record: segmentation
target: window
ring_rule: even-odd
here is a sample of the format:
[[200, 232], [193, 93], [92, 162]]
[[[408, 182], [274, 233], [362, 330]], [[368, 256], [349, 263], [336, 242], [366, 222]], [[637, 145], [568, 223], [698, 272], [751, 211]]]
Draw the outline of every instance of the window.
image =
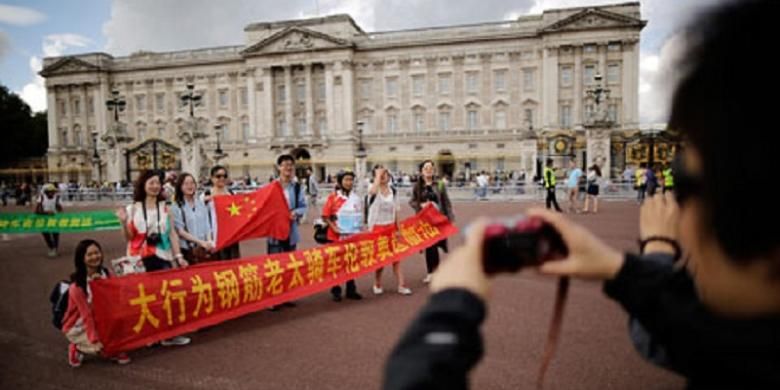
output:
[[562, 87], [571, 87], [572, 85], [572, 67], [568, 65], [560, 67], [560, 83]]
[[145, 95], [137, 95], [135, 96], [136, 102], [136, 111], [140, 112], [144, 112], [145, 110], [146, 102]]
[[67, 128], [62, 128], [60, 132], [61, 134], [61, 145], [67, 147], [69, 142], [68, 137], [68, 132]]
[[323, 82], [319, 82], [317, 86], [317, 97], [318, 101], [325, 101], [326, 97], [326, 92], [325, 83]]
[[[468, 149], [476, 149], [478, 148], [478, 144], [474, 143], [471, 143], [468, 145]], [[472, 167], [473, 167], [477, 164], [473, 164]]]
[[165, 124], [160, 122], [160, 123], [157, 124], [157, 134], [158, 138], [162, 138], [161, 139], [165, 137]]
[[584, 66], [583, 75], [583, 80], [584, 84], [589, 85], [591, 85], [595, 83], [595, 77], [596, 65], [590, 64]]
[[91, 97], [89, 97], [87, 101], [87, 111], [89, 115], [93, 115], [94, 113], [94, 99]]
[[413, 95], [416, 97], [422, 96], [423, 95], [424, 85], [424, 77], [420, 75], [412, 76]]
[[466, 75], [466, 91], [469, 93], [475, 93], [477, 92], [478, 76], [477, 72], [467, 72]]
[[247, 122], [242, 122], [242, 140], [245, 142], [249, 140], [250, 136], [250, 130], [249, 123]]
[[495, 91], [498, 92], [505, 92], [506, 90], [506, 70], [498, 70], [494, 72], [494, 83]]
[[616, 104], [609, 104], [608, 107], [608, 117], [609, 121], [616, 122], [618, 121], [618, 109]]
[[571, 106], [567, 105], [562, 105], [560, 108], [560, 123], [562, 128], [570, 128], [571, 126]]
[[533, 127], [533, 109], [528, 108], [524, 110], [524, 121], [527, 126]]
[[524, 69], [523, 74], [523, 90], [526, 92], [533, 92], [535, 88], [535, 69]]
[[594, 112], [594, 105], [591, 103], [587, 103], [585, 106], [584, 115], [585, 115], [584, 119], [585, 121], [589, 121], [593, 116]]
[[285, 119], [281, 118], [280, 118], [277, 125], [278, 127], [278, 132], [280, 136], [285, 137], [289, 136], [287, 126]]
[[297, 102], [302, 103], [304, 103], [306, 99], [305, 94], [305, 89], [306, 91], [305, 84], [303, 83], [298, 83], [296, 86], [296, 93], [297, 97], [296, 98]]
[[305, 117], [298, 117], [296, 123], [297, 121], [297, 130], [299, 135], [308, 135], [308, 130], [306, 121]]
[[619, 83], [620, 81], [620, 65], [616, 63], [612, 63], [614, 64], [609, 64], [607, 70], [607, 79], [608, 83], [612, 84]]
[[386, 80], [386, 89], [385, 93], [387, 97], [396, 97], [397, 91], [397, 77], [388, 77]]
[[592, 44], [589, 44], [584, 46], [584, 53], [590, 54], [591, 53], [595, 53], [596, 51], [596, 46]]
[[228, 102], [228, 95], [227, 90], [219, 90], [218, 94], [219, 104], [220, 108], [227, 108]]
[[282, 103], [286, 102], [286, 89], [284, 85], [280, 85], [278, 86], [277, 87], [277, 102]]
[[80, 101], [79, 99], [74, 99], [73, 104], [74, 110], [74, 115], [80, 115], [81, 112]]
[[621, 44], [619, 43], [610, 43], [608, 46], [608, 51], [612, 51], [616, 52], [621, 51]]
[[421, 132], [425, 129], [424, 120], [424, 112], [422, 111], [415, 111], [413, 115], [413, 118], [414, 128], [416, 132]]
[[503, 171], [505, 168], [505, 159], [503, 158], [498, 158], [497, 160], [496, 169], [500, 171]]
[[240, 103], [241, 107], [246, 108], [248, 105], [248, 89], [246, 88], [241, 88], [240, 91]]
[[360, 94], [361, 98], [367, 100], [371, 98], [371, 80], [369, 79], [361, 79], [360, 82]]
[[60, 114], [63, 116], [67, 115], [67, 106], [66, 102], [61, 100], [59, 103], [59, 106]]
[[439, 114], [439, 122], [438, 120], [439, 125], [440, 126], [438, 126], [441, 131], [448, 131], [450, 128], [450, 112], [448, 111], [441, 111]]
[[75, 126], [74, 129], [73, 135], [74, 141], [74, 145], [77, 146], [82, 146], [82, 143], [81, 130], [79, 126]]
[[164, 93], [157, 93], [155, 99], [155, 104], [157, 112], [163, 112], [164, 110]]
[[495, 127], [498, 129], [506, 129], [507, 125], [506, 116], [506, 111], [502, 109], [495, 112]]
[[319, 116], [317, 121], [318, 123], [318, 130], [320, 135], [324, 135], [326, 133], [327, 129], [327, 123], [326, 119], [324, 115], [320, 115], [322, 116]]
[[475, 109], [469, 109], [467, 113], [467, 129], [472, 130], [472, 129], [476, 129], [478, 126], [478, 111]]
[[447, 73], [448, 74], [440, 74], [439, 77], [439, 84], [438, 82], [439, 89], [439, 93], [443, 95], [446, 95], [450, 93], [451, 74]]
[[146, 139], [146, 135], [147, 137], [146, 130], [146, 126], [142, 124], [138, 124], [137, 127], [138, 142], [139, 141], [147, 140]]
[[220, 128], [221, 132], [222, 140], [226, 141], [230, 141], [231, 137], [229, 123], [222, 123]]
[[398, 128], [398, 119], [396, 111], [392, 111], [387, 113], [387, 133], [393, 134], [397, 132]]
[[373, 120], [370, 112], [367, 111], [363, 113], [362, 114], [359, 120], [363, 123], [362, 127], [364, 134], [370, 134], [373, 132], [372, 123]]
[[176, 93], [175, 103], [176, 109], [180, 112], [184, 110], [184, 108], [189, 106], [189, 102], [184, 102], [182, 99], [183, 93], [179, 92]]

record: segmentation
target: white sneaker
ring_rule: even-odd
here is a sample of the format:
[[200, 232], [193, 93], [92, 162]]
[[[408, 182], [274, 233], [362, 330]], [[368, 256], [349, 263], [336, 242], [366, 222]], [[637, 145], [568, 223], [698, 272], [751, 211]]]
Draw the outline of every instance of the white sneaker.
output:
[[191, 341], [191, 339], [187, 337], [181, 336], [177, 336], [166, 340], [163, 340], [161, 343], [162, 346], [183, 346], [189, 344]]
[[379, 295], [383, 294], [383, 290], [381, 287], [377, 287], [375, 284], [372, 288], [373, 294], [375, 295]]
[[410, 295], [412, 294], [412, 290], [410, 288], [404, 287], [399, 287], [398, 290], [397, 290], [399, 294], [404, 295]]
[[431, 282], [432, 276], [431, 274], [427, 274], [425, 278], [423, 279], [423, 283], [427, 284]]

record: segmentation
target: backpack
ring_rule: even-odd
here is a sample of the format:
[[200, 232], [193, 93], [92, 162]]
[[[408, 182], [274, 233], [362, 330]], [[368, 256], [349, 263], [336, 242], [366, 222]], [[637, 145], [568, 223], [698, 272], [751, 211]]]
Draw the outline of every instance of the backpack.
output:
[[63, 318], [68, 308], [69, 296], [69, 290], [71, 282], [64, 280], [62, 280], [55, 285], [50, 295], [49, 299], [52, 305], [52, 322], [55, 328], [61, 330], [63, 325]]

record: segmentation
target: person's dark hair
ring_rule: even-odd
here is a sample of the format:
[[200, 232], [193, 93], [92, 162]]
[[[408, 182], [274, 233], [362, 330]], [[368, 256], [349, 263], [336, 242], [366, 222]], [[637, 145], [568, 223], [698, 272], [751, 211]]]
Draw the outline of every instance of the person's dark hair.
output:
[[282, 154], [277, 158], [276, 163], [277, 166], [281, 165], [284, 161], [290, 161], [294, 164], [295, 163], [295, 159], [292, 155], [288, 154]]
[[[701, 15], [686, 33], [686, 42], [692, 43], [680, 65], [683, 75], [674, 92], [668, 128], [679, 132], [700, 156], [702, 169], [699, 178], [700, 187], [696, 194], [703, 204], [704, 220], [700, 225], [712, 229], [715, 238], [733, 261], [742, 262], [767, 254], [776, 255], [779, 244], [775, 230], [766, 226], [780, 220], [780, 208], [752, 201], [754, 189], [765, 188], [772, 172], [778, 139], [777, 124], [771, 113], [776, 111], [774, 100], [761, 98], [766, 91], [778, 90], [778, 78], [769, 76], [776, 73], [774, 61], [744, 61], [775, 45], [776, 27], [776, 16], [780, 11], [780, 2], [769, 0], [731, 2], [712, 9]], [[760, 139], [749, 136], [745, 131], [762, 129]]]
[[[156, 170], [144, 170], [139, 176], [136, 180], [134, 187], [133, 200], [137, 202], [141, 202], [145, 201], [147, 195], [145, 188], [145, 183], [150, 179], [157, 176], [160, 180], [161, 186], [163, 182], [163, 178], [161, 172]], [[161, 190], [157, 197], [157, 201], [164, 201], [165, 197], [163, 195], [162, 187]]]
[[591, 168], [589, 168], [595, 172], [598, 177], [602, 176], [602, 175], [600, 167], [596, 164], [592, 165]]
[[93, 245], [97, 246], [102, 254], [102, 248], [98, 242], [92, 239], [84, 239], [77, 244], [75, 251], [74, 260], [75, 272], [71, 274], [70, 278], [71, 282], [76, 283], [81, 288], [86, 291], [87, 283], [87, 267], [85, 263], [85, 258], [88, 248]]
[[371, 173], [372, 174], [372, 178], [376, 178], [376, 171], [379, 169], [385, 168], [380, 164], [378, 164], [373, 166]]
[[[423, 167], [429, 162], [435, 169], [435, 165], [434, 160], [428, 159], [423, 161], [419, 165], [419, 175], [415, 184], [415, 187], [413, 191], [413, 197], [417, 194], [421, 194], [425, 186], [425, 181], [424, 176], [422, 172]], [[436, 178], [434, 173], [434, 182]]]
[[336, 178], [336, 190], [343, 190], [342, 182], [344, 178], [344, 177], [349, 176], [353, 177], [353, 180], [355, 176], [354, 172], [350, 171], [351, 170], [347, 170], [345, 171], [341, 171], [337, 173]]
[[210, 171], [210, 177], [214, 177], [220, 170], [223, 170], [227, 176], [228, 172], [227, 170], [224, 166], [218, 165], [216, 165], [212, 167]]
[[184, 199], [185, 195], [184, 195], [182, 187], [187, 177], [191, 177], [195, 184], [197, 190], [198, 183], [194, 176], [188, 173], [184, 172], [179, 177], [175, 185], [175, 198], [176, 202], [180, 205], [184, 204]]
[[546, 165], [549, 167], [550, 166], [552, 166], [553, 162], [554, 161], [550, 158], [549, 157], [546, 161]]

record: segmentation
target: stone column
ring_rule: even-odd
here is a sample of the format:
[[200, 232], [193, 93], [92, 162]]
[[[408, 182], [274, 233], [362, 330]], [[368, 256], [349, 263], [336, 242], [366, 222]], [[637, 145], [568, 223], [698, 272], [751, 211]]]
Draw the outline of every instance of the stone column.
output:
[[249, 124], [249, 134], [250, 138], [255, 138], [258, 134], [257, 128], [258, 124], [257, 117], [257, 109], [256, 105], [255, 88], [256, 83], [255, 78], [255, 68], [249, 68], [246, 72], [247, 107], [247, 112]]
[[557, 115], [558, 105], [558, 72], [557, 47], [545, 47], [543, 53], [543, 65], [541, 69], [543, 73], [543, 83], [541, 91], [542, 95], [543, 124], [542, 125], [545, 129], [558, 128], [559, 126]]
[[262, 129], [262, 136], [271, 139], [277, 135], [275, 125], [274, 114], [275, 110], [274, 89], [272, 74], [272, 69], [270, 66], [262, 68], [263, 92], [263, 115], [262, 122], [264, 129]]
[[295, 127], [293, 125], [293, 105], [292, 80], [291, 73], [292, 71], [291, 66], [286, 66], [284, 69], [285, 95], [285, 119], [287, 131], [287, 135], [296, 135]]
[[49, 145], [49, 152], [55, 151], [60, 147], [59, 136], [59, 131], [57, 126], [59, 117], [59, 108], [57, 104], [56, 93], [57, 86], [47, 86], [47, 121]]
[[577, 46], [573, 48], [574, 52], [574, 85], [572, 122], [575, 126], [583, 123], [582, 110], [583, 91], [582, 91], [584, 74], [582, 67], [582, 46]]
[[309, 64], [304, 65], [305, 79], [305, 109], [306, 131], [306, 135], [313, 135], [314, 133], [313, 128], [314, 130], [313, 93], [314, 89], [312, 85], [312, 66], [313, 65]]
[[352, 63], [349, 61], [342, 61], [342, 72], [343, 98], [343, 105], [345, 125], [342, 131], [348, 134], [354, 134], [355, 118], [355, 106], [353, 86], [353, 74]]
[[[333, 63], [327, 63], [325, 66], [325, 85], [326, 117], [326, 131], [329, 132], [333, 130], [336, 122], [335, 120], [334, 97], [333, 91], [334, 91], [333, 69], [334, 65]], [[319, 134], [320, 137], [323, 137], [327, 134]]]

